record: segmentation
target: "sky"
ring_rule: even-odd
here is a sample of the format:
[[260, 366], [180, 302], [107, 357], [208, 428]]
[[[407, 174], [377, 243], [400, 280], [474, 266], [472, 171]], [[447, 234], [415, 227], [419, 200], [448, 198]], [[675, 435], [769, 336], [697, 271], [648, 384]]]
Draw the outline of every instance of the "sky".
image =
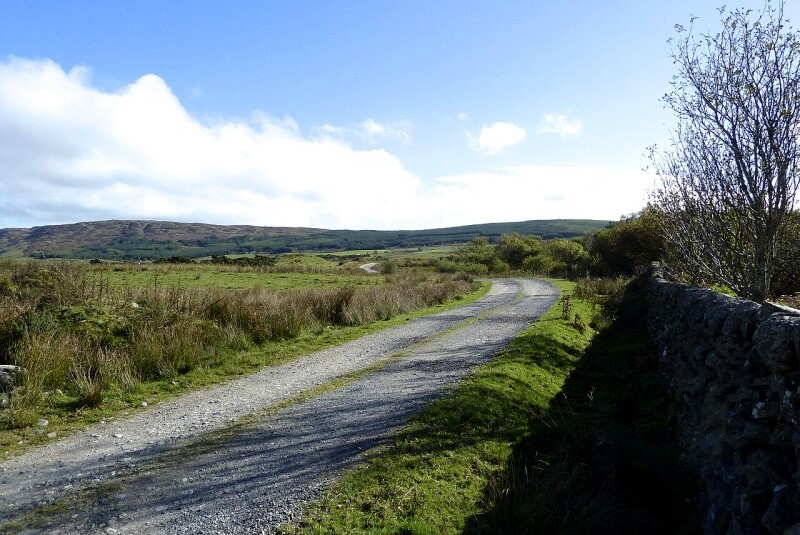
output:
[[[86, 1], [5, 0], [0, 7], [0, 229], [112, 219], [129, 219], [343, 229], [422, 229], [481, 223], [563, 218], [616, 219], [642, 209], [655, 182], [646, 155], [649, 145], [666, 146], [676, 120], [661, 100], [675, 71], [667, 40], [694, 15], [698, 31], [716, 31], [720, 28], [719, 3], [702, 0], [531, 0], [187, 1]], [[727, 7], [763, 8], [763, 2], [747, 1]], [[790, 3], [785, 10], [790, 21], [800, 8]]]

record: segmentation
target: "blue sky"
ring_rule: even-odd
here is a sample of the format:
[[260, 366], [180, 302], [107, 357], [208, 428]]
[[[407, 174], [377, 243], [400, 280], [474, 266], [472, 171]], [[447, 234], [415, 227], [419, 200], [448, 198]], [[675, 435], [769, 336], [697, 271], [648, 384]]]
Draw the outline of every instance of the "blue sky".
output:
[[[719, 28], [718, 3], [699, 1], [395, 1], [173, 1], [85, 2], [5, 1], [0, 9], [0, 227], [20, 227], [103, 219], [149, 219], [335, 228], [415, 229], [498, 221], [561, 218], [616, 219], [643, 207], [654, 178], [644, 171], [646, 146], [666, 143], [673, 118], [660, 102], [674, 71], [667, 44], [675, 23], [686, 23], [693, 13], [701, 30]], [[761, 8], [763, 2], [745, 2], [734, 6]], [[791, 20], [798, 8], [791, 3], [785, 11]]]

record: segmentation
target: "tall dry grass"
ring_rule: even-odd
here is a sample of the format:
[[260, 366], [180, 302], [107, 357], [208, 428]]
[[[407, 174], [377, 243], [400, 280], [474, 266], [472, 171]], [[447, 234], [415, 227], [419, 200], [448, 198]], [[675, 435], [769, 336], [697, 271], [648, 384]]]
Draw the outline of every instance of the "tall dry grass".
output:
[[471, 281], [417, 274], [398, 274], [387, 277], [386, 284], [362, 288], [275, 290], [256, 288], [235, 291], [211, 288], [179, 288], [154, 285], [121, 289], [111, 288], [101, 271], [71, 262], [33, 262], [25, 264], [0, 263], [0, 363], [15, 364], [23, 368], [22, 381], [11, 397], [8, 410], [0, 411], [0, 419], [12, 426], [28, 425], [45, 393], [60, 390], [75, 400], [75, 407], [100, 405], [110, 390], [130, 391], [143, 381], [168, 379], [200, 367], [220, 364], [227, 354], [255, 345], [294, 338], [307, 331], [317, 332], [327, 326], [363, 325], [441, 302], [475, 288]]

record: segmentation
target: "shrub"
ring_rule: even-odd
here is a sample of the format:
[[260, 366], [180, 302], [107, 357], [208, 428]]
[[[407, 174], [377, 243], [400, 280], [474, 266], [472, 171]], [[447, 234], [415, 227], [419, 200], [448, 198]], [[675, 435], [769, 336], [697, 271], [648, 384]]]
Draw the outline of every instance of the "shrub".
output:
[[630, 277], [619, 276], [614, 278], [586, 278], [578, 280], [575, 291], [575, 296], [598, 304], [603, 304], [607, 299], [623, 290], [630, 281]]
[[386, 274], [392, 274], [396, 272], [398, 268], [397, 262], [393, 260], [388, 260], [383, 262], [379, 266], [379, 272]]
[[621, 276], [613, 278], [591, 278], [581, 279], [576, 283], [575, 296], [590, 302], [601, 308], [601, 313], [596, 316], [592, 326], [599, 330], [610, 325], [619, 314], [625, 292], [632, 279], [628, 277]]

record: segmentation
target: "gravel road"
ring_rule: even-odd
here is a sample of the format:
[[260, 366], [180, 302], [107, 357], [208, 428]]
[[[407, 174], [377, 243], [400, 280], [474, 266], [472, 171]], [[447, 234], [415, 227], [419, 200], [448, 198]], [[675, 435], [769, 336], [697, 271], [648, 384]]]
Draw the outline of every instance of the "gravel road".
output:
[[[102, 492], [82, 492], [82, 500], [47, 528], [27, 533], [194, 533], [198, 534], [269, 533], [282, 523], [299, 518], [300, 507], [367, 450], [388, 441], [408, 417], [474, 366], [488, 360], [552, 304], [558, 292], [546, 282], [528, 279], [496, 279], [488, 295], [466, 306], [412, 321], [206, 391], [196, 392], [123, 419], [110, 421], [0, 464], [0, 525], [36, 507], [83, 490], [102, 489]], [[386, 366], [339, 388], [295, 404], [273, 415], [263, 409], [393, 356]], [[211, 434], [248, 415], [247, 423], [222, 434]]]
[[359, 268], [366, 272], [366, 273], [373, 274], [378, 274], [379, 272], [375, 269], [378, 264], [377, 262], [372, 262], [374, 263], [368, 263], [360, 265]]

